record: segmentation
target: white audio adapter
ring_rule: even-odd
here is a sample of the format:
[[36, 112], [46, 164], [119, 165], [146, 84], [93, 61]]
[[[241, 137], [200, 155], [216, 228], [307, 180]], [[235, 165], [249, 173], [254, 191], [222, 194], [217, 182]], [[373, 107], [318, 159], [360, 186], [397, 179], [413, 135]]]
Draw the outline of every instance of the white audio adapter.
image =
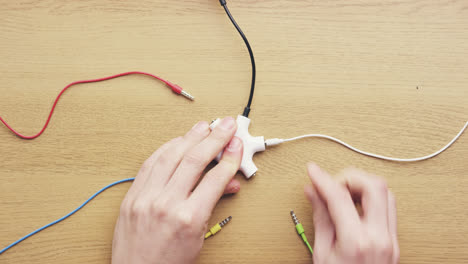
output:
[[[239, 115], [237, 118], [237, 130], [235, 136], [242, 140], [243, 146], [243, 154], [241, 163], [240, 170], [244, 175], [247, 179], [255, 175], [258, 170], [253, 161], [253, 155], [258, 152], [265, 150], [265, 141], [263, 136], [257, 137], [251, 136], [248, 130], [251, 121], [249, 118]], [[211, 123], [210, 128], [211, 130], [218, 125], [220, 121], [219, 117]], [[223, 151], [217, 155], [216, 160], [218, 161], [221, 159]]]

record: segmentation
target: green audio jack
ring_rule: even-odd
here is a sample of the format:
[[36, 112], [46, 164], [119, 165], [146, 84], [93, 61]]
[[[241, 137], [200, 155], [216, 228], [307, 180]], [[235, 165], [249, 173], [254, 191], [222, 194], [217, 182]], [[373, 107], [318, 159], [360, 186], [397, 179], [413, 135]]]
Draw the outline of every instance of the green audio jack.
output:
[[291, 210], [290, 212], [298, 234], [300, 235], [303, 241], [306, 245], [311, 253], [312, 254], [313, 254], [313, 250], [309, 243], [305, 234], [305, 231], [302, 225], [297, 218], [294, 212], [294, 211]]

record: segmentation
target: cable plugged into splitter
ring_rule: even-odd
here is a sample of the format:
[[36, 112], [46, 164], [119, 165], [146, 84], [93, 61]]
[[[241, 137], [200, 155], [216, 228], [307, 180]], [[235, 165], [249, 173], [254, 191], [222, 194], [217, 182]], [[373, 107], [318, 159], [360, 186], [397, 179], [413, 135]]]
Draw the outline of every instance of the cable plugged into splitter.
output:
[[251, 63], [252, 71], [252, 75], [250, 93], [247, 105], [245, 107], [242, 115], [248, 118], [251, 108], [251, 106], [254, 94], [256, 78], [256, 66], [253, 51], [249, 42], [247, 38], [240, 27], [237, 23], [234, 18], [230, 12], [228, 7], [227, 6], [226, 0], [220, 0], [219, 2], [224, 9], [227, 15], [238, 32], [243, 40], [249, 53]]
[[425, 156], [413, 158], [397, 158], [376, 154], [361, 150], [341, 140], [331, 136], [320, 134], [309, 134], [287, 139], [274, 138], [265, 140], [265, 146], [270, 147], [278, 145], [287, 142], [308, 138], [320, 138], [330, 140], [342, 145], [360, 154], [371, 157], [384, 160], [396, 162], [415, 162], [430, 159], [440, 154], [452, 146], [468, 127], [468, 121], [465, 124], [456, 136], [446, 145], [439, 150], [431, 154]]

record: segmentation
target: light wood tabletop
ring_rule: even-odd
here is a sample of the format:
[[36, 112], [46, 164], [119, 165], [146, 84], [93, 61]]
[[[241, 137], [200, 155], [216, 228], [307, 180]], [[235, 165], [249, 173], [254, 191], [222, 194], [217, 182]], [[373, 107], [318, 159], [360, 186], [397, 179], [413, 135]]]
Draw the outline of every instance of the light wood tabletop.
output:
[[[0, 0], [0, 116], [22, 133], [30, 135], [40, 131], [58, 91], [72, 81], [102, 77], [130, 70], [140, 70], [156, 74], [182, 86], [196, 97], [194, 103], [175, 95], [158, 81], [143, 76], [129, 76], [110, 81], [73, 87], [63, 95], [46, 133], [34, 140], [21, 140], [4, 127], [0, 126], [0, 248], [71, 211], [99, 189], [114, 181], [135, 176], [142, 162], [163, 143], [186, 132], [196, 121], [240, 114], [247, 101], [250, 83], [250, 64], [246, 48], [217, 0], [172, 1], [168, 0], [134, 1], [88, 0]], [[321, 133], [334, 136], [366, 151], [406, 158], [422, 156], [436, 151], [452, 139], [468, 119], [468, 2], [464, 0], [445, 1], [435, 0], [340, 0], [268, 1], [232, 0], [227, 4], [249, 39], [254, 50], [258, 69], [257, 87], [250, 116], [252, 134], [267, 137], [290, 137], [308, 133]], [[239, 174], [242, 187], [240, 193], [222, 199], [215, 210], [210, 225], [232, 215], [232, 222], [220, 233], [205, 242], [199, 263], [310, 263], [310, 255], [295, 232], [289, 213], [292, 208], [305, 226], [309, 239], [313, 241], [312, 208], [304, 197], [303, 186], [307, 184], [306, 163], [312, 160], [334, 175], [346, 167], [354, 166], [384, 177], [397, 198], [401, 263], [468, 263], [468, 239], [468, 134], [464, 134], [447, 152], [427, 161], [403, 164], [364, 157], [328, 140], [308, 139], [284, 144], [254, 156], [260, 172], [248, 182]], [[131, 183], [125, 183], [108, 190], [71, 218], [40, 233], [0, 255], [0, 263], [110, 263], [113, 230], [120, 204]]]

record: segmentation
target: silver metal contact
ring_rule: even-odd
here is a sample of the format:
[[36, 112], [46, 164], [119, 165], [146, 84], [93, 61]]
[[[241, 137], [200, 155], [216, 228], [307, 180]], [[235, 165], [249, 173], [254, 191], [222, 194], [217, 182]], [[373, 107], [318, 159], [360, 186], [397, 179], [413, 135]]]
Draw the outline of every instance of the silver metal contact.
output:
[[191, 95], [187, 92], [183, 90], [181, 91], [181, 95], [182, 95], [187, 98], [193, 101], [194, 100], [194, 96]]
[[218, 224], [222, 227], [228, 223], [232, 218], [232, 216], [229, 216], [229, 217], [225, 219], [221, 222]]
[[299, 224], [299, 220], [298, 220], [296, 215], [295, 214], [293, 210], [290, 211], [291, 215], [291, 216], [295, 225]]

